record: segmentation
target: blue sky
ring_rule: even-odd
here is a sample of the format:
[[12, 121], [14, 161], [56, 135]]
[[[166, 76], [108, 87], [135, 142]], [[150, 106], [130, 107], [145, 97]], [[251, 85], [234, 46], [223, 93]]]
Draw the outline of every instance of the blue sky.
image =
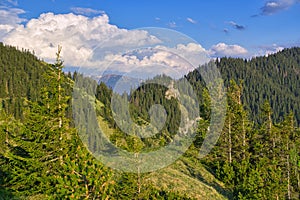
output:
[[[104, 22], [110, 25], [114, 25], [119, 29], [130, 30], [143, 27], [157, 27], [173, 29], [187, 35], [197, 41], [206, 50], [216, 57], [224, 56], [243, 57], [248, 58], [257, 55], [262, 55], [277, 51], [285, 47], [296, 46], [300, 45], [300, 0], [275, 0], [271, 1], [257, 0], [248, 1], [228, 0], [229, 1], [219, 0], [204, 1], [196, 0], [126, 0], [44, 0], [40, 1], [32, 0], [1, 0], [0, 13], [0, 41], [13, 45], [19, 45], [26, 48], [33, 49], [37, 52], [42, 52], [38, 56], [44, 57], [42, 50], [36, 49], [38, 45], [30, 45], [37, 41], [39, 37], [35, 37], [35, 41], [29, 41], [23, 42], [26, 34], [30, 34], [31, 39], [35, 35], [34, 30], [41, 35], [44, 34], [36, 28], [29, 31], [26, 26], [35, 19], [41, 23], [43, 14], [50, 12], [54, 14], [46, 17], [50, 18], [60, 14], [67, 14], [72, 13], [77, 16], [82, 15], [89, 19], [105, 15], [108, 19]], [[64, 23], [69, 23], [74, 16], [70, 16]], [[26, 27], [21, 30], [17, 28], [21, 26]], [[49, 41], [50, 46], [56, 42]], [[57, 23], [50, 26], [58, 26]], [[17, 44], [13, 41], [21, 41]], [[22, 34], [23, 40], [20, 39]], [[34, 26], [38, 26], [37, 22]]]

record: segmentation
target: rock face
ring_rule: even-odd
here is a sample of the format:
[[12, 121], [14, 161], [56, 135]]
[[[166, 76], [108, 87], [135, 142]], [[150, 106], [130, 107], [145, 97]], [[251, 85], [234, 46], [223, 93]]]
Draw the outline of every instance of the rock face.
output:
[[173, 98], [177, 98], [179, 96], [179, 92], [177, 88], [176, 90], [174, 87], [174, 82], [172, 81], [168, 87], [169, 89], [166, 91], [165, 96], [169, 101], [173, 96]]

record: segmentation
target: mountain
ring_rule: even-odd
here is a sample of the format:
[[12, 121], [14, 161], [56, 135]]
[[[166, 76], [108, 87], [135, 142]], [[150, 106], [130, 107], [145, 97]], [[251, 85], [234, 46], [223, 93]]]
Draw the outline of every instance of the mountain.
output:
[[[208, 169], [220, 180], [225, 184], [230, 195], [224, 196], [235, 199], [299, 199], [300, 191], [300, 151], [300, 133], [298, 116], [300, 103], [298, 99], [299, 85], [299, 48], [290, 48], [266, 57], [259, 57], [248, 60], [233, 58], [222, 58], [215, 61], [221, 72], [227, 91], [227, 101], [226, 116], [218, 140], [208, 155], [200, 161], [194, 158], [198, 155], [197, 150], [186, 158], [191, 162], [199, 164], [188, 168], [194, 178], [201, 179], [194, 170], [201, 166]], [[119, 147], [128, 150], [148, 151], [162, 147], [172, 141], [180, 125], [181, 111], [178, 106], [177, 98], [166, 98], [167, 88], [160, 85], [154, 84], [149, 84], [145, 84], [128, 94], [119, 96], [118, 104], [113, 105], [115, 111], [123, 109], [128, 104], [121, 99], [129, 100], [129, 112], [124, 112], [126, 118], [130, 118], [139, 125], [147, 125], [150, 121], [149, 110], [154, 104], [159, 104], [164, 107], [167, 114], [165, 126], [159, 133], [149, 138], [139, 138], [123, 133], [114, 121], [111, 108], [110, 96], [107, 88], [102, 85], [97, 94], [97, 98], [104, 103], [103, 110], [98, 112], [116, 132], [108, 135], [111, 141]], [[190, 82], [199, 100], [200, 106], [200, 115], [199, 126], [196, 132], [196, 137], [191, 148], [195, 148], [199, 151], [204, 141], [210, 132], [211, 105], [212, 100], [201, 76], [196, 70], [186, 75], [186, 79]], [[177, 177], [176, 172], [172, 173], [174, 168], [168, 168], [170, 174], [165, 177], [157, 172], [161, 179], [154, 179], [153, 183], [163, 188], [162, 184], [157, 183], [158, 180], [172, 180], [172, 176]], [[185, 88], [181, 88], [178, 80], [171, 84], [183, 92]], [[157, 121], [163, 121], [162, 114], [158, 114]], [[156, 76], [157, 81], [161, 78], [166, 81], [168, 77]], [[133, 127], [133, 135], [140, 134]], [[182, 101], [190, 102], [191, 98], [187, 98]], [[208, 70], [210, 65], [201, 66]], [[194, 182], [187, 178], [185, 182]], [[172, 188], [168, 183], [165, 187]], [[193, 110], [186, 112], [191, 114]], [[183, 170], [187, 166], [181, 166]], [[185, 191], [184, 186], [180, 190]]]
[[[0, 122], [0, 199], [16, 199], [25, 197], [30, 199], [67, 198], [90, 198], [131, 199], [135, 197], [142, 199], [193, 199], [195, 194], [201, 195], [206, 199], [210, 199], [211, 196], [220, 199], [227, 199], [222, 193], [227, 189], [208, 171], [203, 168], [197, 174], [202, 173], [205, 178], [198, 178], [188, 172], [189, 165], [183, 162], [179, 164], [186, 167], [186, 171], [174, 164], [171, 168], [152, 174], [145, 174], [142, 182], [143, 186], [140, 193], [137, 193], [137, 175], [133, 174], [117, 172], [107, 168], [93, 157], [84, 146], [72, 124], [72, 116], [67, 113], [71, 108], [70, 100], [71, 92], [69, 87], [72, 83], [71, 76], [63, 73], [59, 62], [54, 65], [43, 62], [26, 50], [19, 50], [15, 47], [7, 46], [0, 43], [1, 54], [0, 65], [0, 89], [1, 93]], [[107, 121], [100, 122], [106, 124], [111, 131], [118, 132], [116, 128], [111, 128]], [[174, 185], [175, 180], [185, 184], [183, 188], [181, 184]], [[164, 181], [158, 181], [157, 177], [164, 177]], [[108, 81], [111, 77], [119, 80], [117, 76], [108, 76]], [[131, 78], [124, 77], [127, 81], [131, 82]], [[195, 189], [189, 189], [190, 185]]]
[[24, 49], [20, 50], [14, 47], [5, 45], [2, 43], [0, 43], [0, 105], [7, 113], [12, 114], [17, 118], [21, 118], [22, 116], [23, 104], [24, 98], [35, 101], [39, 99], [40, 95], [40, 90], [42, 87], [44, 82], [43, 79], [44, 79], [43, 75], [45, 71], [47, 64], [40, 60], [30, 52]]
[[142, 80], [140, 79], [127, 76], [123, 75], [113, 74], [106, 74], [99, 79], [98, 84], [103, 83], [114, 90], [116, 92], [120, 94], [121, 94], [124, 92], [128, 93], [131, 89], [135, 88], [140, 84]]
[[[199, 120], [195, 135], [195, 139], [188, 150], [172, 164], [160, 170], [147, 173], [127, 173], [110, 169], [94, 158], [91, 152], [97, 151], [103, 144], [101, 140], [94, 140], [99, 136], [90, 134], [94, 125], [101, 127], [112, 144], [123, 150], [136, 153], [153, 151], [163, 147], [173, 141], [180, 126], [181, 114], [192, 114], [195, 110], [185, 110], [181, 113], [179, 102], [174, 95], [167, 96], [168, 88], [157, 84], [144, 84], [137, 89], [126, 93], [119, 92], [115, 97], [119, 104], [114, 105], [117, 110], [122, 110], [124, 105], [129, 105], [129, 112], [121, 112], [140, 126], [148, 125], [151, 120], [149, 110], [155, 103], [165, 106], [166, 122], [159, 133], [147, 138], [138, 138], [139, 128], [129, 127], [133, 134], [128, 134], [120, 130], [113, 118], [111, 102], [112, 89], [106, 85], [113, 87], [122, 78], [125, 84], [137, 83], [141, 80], [106, 74], [99, 82], [91, 78], [83, 78], [79, 73], [63, 74], [60, 56], [54, 65], [43, 62], [27, 51], [1, 44], [0, 81], [0, 97], [2, 103], [0, 107], [0, 199], [15, 199], [27, 197], [31, 199], [164, 199], [300, 199], [300, 130], [295, 120], [299, 121], [300, 103], [297, 98], [299, 94], [299, 78], [300, 48], [291, 48], [267, 57], [259, 57], [248, 60], [233, 58], [222, 58], [215, 61], [220, 70], [227, 88], [228, 105], [223, 127], [218, 140], [209, 154], [204, 158], [199, 159], [199, 151], [210, 130], [210, 98], [200, 74], [196, 71], [189, 73], [186, 77], [198, 95], [200, 104], [200, 111], [204, 113]], [[93, 83], [97, 86], [95, 95], [86, 93], [81, 100], [86, 107], [82, 109], [84, 120], [90, 120], [88, 114], [95, 114], [99, 123], [90, 124], [83, 120], [82, 127], [75, 127], [71, 103], [73, 79], [82, 77], [82, 85]], [[79, 129], [87, 133], [84, 145], [78, 134]], [[157, 111], [158, 119], [164, 121], [162, 112]], [[155, 77], [158, 82], [160, 78], [169, 81], [164, 75]], [[192, 99], [187, 95], [182, 100], [188, 102]], [[177, 80], [169, 83], [176, 88]], [[89, 112], [93, 105], [96, 112]], [[294, 114], [288, 114], [292, 110]]]
[[261, 106], [265, 101], [269, 102], [273, 111], [273, 117], [276, 122], [283, 120], [284, 116], [291, 112], [293, 112], [299, 125], [300, 123], [300, 97], [299, 99], [300, 91], [300, 48], [297, 47], [293, 48], [285, 49], [277, 53], [270, 55], [261, 57], [257, 57], [247, 61], [239, 59], [222, 58], [217, 64], [226, 83], [228, 86], [228, 81], [232, 79], [236, 81], [243, 80], [243, 92], [242, 99], [253, 120], [261, 122], [259, 118], [260, 114]]
[[[286, 114], [293, 112], [296, 118], [298, 124], [300, 124], [300, 97], [299, 99], [300, 91], [300, 47], [295, 47], [293, 48], [285, 49], [277, 53], [271, 55], [259, 57], [255, 57], [249, 60], [237, 58], [221, 58], [216, 60], [216, 64], [220, 71], [226, 87], [229, 87], [230, 80], [234, 80], [238, 83], [242, 83], [243, 90], [241, 98], [244, 105], [250, 115], [252, 120], [256, 122], [262, 123], [261, 117], [261, 106], [267, 100], [270, 104], [273, 112], [272, 116], [275, 122], [282, 120]], [[186, 76], [189, 81], [194, 85], [199, 85], [198, 81], [202, 81], [202, 85], [205, 85], [197, 69]]]

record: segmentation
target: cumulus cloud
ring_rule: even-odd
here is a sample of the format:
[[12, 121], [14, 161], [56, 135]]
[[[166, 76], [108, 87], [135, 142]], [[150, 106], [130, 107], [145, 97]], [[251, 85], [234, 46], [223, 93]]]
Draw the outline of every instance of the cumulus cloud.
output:
[[223, 43], [219, 43], [217, 44], [212, 46], [210, 50], [209, 49], [210, 55], [211, 55], [215, 57], [221, 57], [225, 56], [234, 57], [244, 56], [249, 52], [246, 49], [238, 45], [230, 45]]
[[184, 59], [191, 64], [192, 67], [196, 67], [209, 61], [208, 54], [210, 53], [199, 44], [193, 43], [189, 43], [185, 45], [183, 44], [179, 44], [175, 46], [177, 47], [172, 48], [168, 48], [161, 46], [156, 47], [158, 48], [172, 52], [177, 55]]
[[[90, 70], [94, 73], [94, 69], [100, 70], [106, 70], [106, 67], [111, 66], [112, 71], [127, 72], [131, 70], [134, 65], [143, 69], [153, 70], [153, 66], [169, 66], [159, 71], [156, 67], [155, 73], [161, 73], [172, 70], [177, 72], [182, 75], [192, 70], [196, 67], [209, 61], [209, 54], [214, 55], [224, 54], [225, 55], [234, 55], [244, 52], [235, 45], [227, 45], [225, 49], [221, 49], [221, 44], [216, 45], [212, 50], [208, 51], [200, 45], [195, 43], [191, 39], [183, 40], [184, 37], [177, 32], [164, 29], [159, 30], [156, 35], [157, 28], [153, 31], [149, 30], [132, 30], [122, 29], [109, 23], [109, 17], [105, 14], [91, 18], [85, 16], [73, 14], [63, 14], [43, 13], [38, 18], [29, 20], [26, 24], [16, 26], [1, 24], [0, 29], [9, 32], [3, 39], [4, 43], [33, 50], [37, 56], [49, 62], [54, 62], [58, 44], [63, 47], [62, 56], [67, 67], [79, 67], [84, 70]], [[169, 41], [168, 37], [172, 37], [175, 41]], [[166, 41], [160, 40], [164, 38]], [[114, 61], [114, 65], [110, 65]]]
[[93, 18], [89, 18], [81, 15], [69, 14], [60, 14], [56, 15], [52, 13], [46, 13], [35, 19], [31, 19], [25, 26], [21, 25], [12, 31], [4, 38], [4, 42], [8, 44], [26, 48], [35, 51], [36, 55], [48, 61], [53, 61], [58, 44], [64, 47], [63, 48], [62, 55], [65, 61], [65, 65], [72, 66], [97, 65], [93, 60], [87, 59], [93, 56], [100, 60], [99, 56], [104, 57], [109, 54], [114, 54], [125, 51], [129, 48], [133, 46], [137, 47], [142, 45], [151, 44], [155, 44], [160, 42], [157, 38], [150, 35], [145, 31], [141, 30], [132, 30], [120, 29], [116, 26], [109, 24], [109, 17], [105, 14]]
[[[214, 57], [219, 56], [244, 56], [247, 52], [246, 48], [236, 45], [229, 45], [222, 43], [212, 46], [210, 50], [206, 50], [200, 45], [192, 41], [187, 42], [182, 40], [182, 36], [177, 32], [164, 32], [165, 29], [159, 30], [163, 32], [155, 34], [155, 31], [147, 30], [132, 30], [122, 29], [109, 23], [109, 17], [105, 14], [91, 18], [82, 15], [68, 14], [63, 14], [43, 13], [38, 18], [29, 20], [26, 24], [15, 27], [10, 25], [0, 25], [0, 30], [4, 30], [10, 32], [3, 38], [4, 43], [33, 50], [37, 56], [49, 62], [54, 62], [58, 44], [63, 47], [62, 55], [65, 62], [65, 66], [74, 67], [79, 67], [87, 69], [94, 68], [101, 70], [110, 65], [113, 60], [115, 64], [112, 69], [123, 72], [130, 71], [132, 66], [144, 67], [154, 65], [163, 65], [182, 74], [192, 70], [196, 67], [209, 61], [209, 55]], [[155, 37], [160, 35], [167, 38], [172, 37], [173, 39], [176, 33], [178, 41], [172, 41], [169, 45], [162, 41], [160, 37]]]
[[276, 53], [283, 50], [285, 47], [281, 45], [273, 44], [272, 45], [268, 45], [262, 46], [259, 47], [260, 50], [259, 50], [258, 54], [254, 55], [257, 56], [268, 56], [268, 55]]
[[231, 21], [227, 23], [229, 24], [234, 28], [238, 30], [245, 30], [245, 26], [235, 23], [237, 22]]
[[[109, 23], [109, 17], [105, 14], [91, 18], [82, 15], [68, 14], [61, 14], [45, 13], [40, 15], [37, 19], [31, 19], [24, 25], [20, 25], [16, 28], [9, 26], [0, 26], [0, 29], [4, 29], [11, 32], [3, 39], [5, 43], [35, 51], [37, 56], [49, 62], [54, 62], [58, 44], [63, 47], [62, 55], [65, 62], [65, 66], [74, 67], [81, 67], [82, 70], [97, 69], [101, 74], [101, 70], [107, 70], [106, 67], [111, 66], [111, 71], [127, 72], [131, 70], [133, 66], [144, 67], [150, 69], [154, 69], [148, 66], [169, 66], [163, 70], [174, 70], [182, 75], [192, 70], [199, 65], [209, 61], [208, 56], [208, 52], [200, 45], [195, 43], [182, 40], [182, 36], [178, 32], [166, 31], [166, 29], [156, 30], [133, 30], [121, 29], [116, 26]], [[162, 42], [156, 35], [165, 38], [171, 35], [175, 41]], [[178, 41], [174, 38], [177, 34]], [[164, 72], [155, 70], [157, 73]], [[114, 62], [113, 66], [110, 65]]]
[[15, 28], [13, 25], [4, 24], [0, 24], [0, 31], [2, 31], [9, 32]]
[[270, 1], [266, 2], [264, 6], [261, 9], [261, 14], [264, 15], [271, 15], [287, 9], [295, 4], [300, 2], [299, 0], [273, 0], [275, 1]]
[[85, 15], [94, 15], [105, 14], [105, 12], [101, 10], [97, 10], [89, 8], [76, 7], [72, 7], [71, 10], [73, 12], [76, 14]]
[[197, 21], [193, 19], [188, 17], [186, 20], [191, 23], [193, 24], [197, 24]]
[[158, 45], [152, 48], [140, 49], [121, 55], [108, 55], [104, 60], [114, 60], [114, 63], [110, 65], [109, 71], [121, 71], [126, 72], [130, 71], [134, 68], [153, 69], [153, 67], [156, 67], [156, 74], [165, 73], [167, 69], [169, 73], [173, 71], [173, 75], [177, 73], [177, 79], [179, 74], [181, 76], [193, 70], [200, 65], [205, 63], [209, 61], [208, 53], [201, 45], [194, 43], [189, 43], [187, 44], [179, 44], [174, 47], [169, 47]]

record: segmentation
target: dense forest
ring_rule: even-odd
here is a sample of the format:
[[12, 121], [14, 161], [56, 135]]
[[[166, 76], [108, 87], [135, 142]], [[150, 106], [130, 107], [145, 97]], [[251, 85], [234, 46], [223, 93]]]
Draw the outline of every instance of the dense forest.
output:
[[[230, 84], [230, 81], [233, 80], [242, 86], [243, 90], [241, 96], [241, 100], [244, 106], [249, 113], [251, 119], [260, 124], [262, 123], [260, 114], [261, 108], [265, 101], [269, 102], [272, 109], [272, 116], [274, 121], [278, 122], [283, 120], [285, 114], [293, 111], [298, 125], [300, 122], [300, 115], [299, 111], [300, 105], [299, 93], [300, 83], [300, 48], [296, 48], [285, 49], [282, 51], [271, 55], [259, 57], [255, 57], [249, 60], [238, 58], [220, 58], [216, 60], [216, 65], [220, 70], [224, 81], [227, 88]], [[202, 85], [204, 84], [197, 70], [195, 70], [187, 75], [187, 79], [196, 85]]]
[[[227, 95], [226, 117], [220, 137], [216, 145], [206, 157], [199, 159], [199, 150], [206, 136], [211, 115], [211, 99], [204, 81], [197, 69], [185, 76], [196, 92], [199, 103], [200, 118], [197, 127], [195, 139], [189, 149], [173, 164], [155, 172], [141, 173], [127, 173], [110, 169], [92, 156], [91, 152], [97, 151], [98, 144], [93, 144], [94, 149], [87, 149], [80, 139], [79, 134], [72, 117], [72, 91], [75, 82], [95, 84], [95, 103], [97, 118], [100, 126], [105, 129], [111, 142], [124, 150], [134, 152], [146, 152], [161, 148], [172, 141], [180, 124], [181, 114], [176, 96], [167, 96], [168, 88], [157, 84], [145, 83], [129, 93], [113, 94], [113, 90], [103, 83], [98, 83], [77, 73], [67, 74], [63, 72], [63, 63], [58, 50], [56, 64], [48, 64], [38, 59], [30, 52], [1, 44], [0, 71], [0, 144], [0, 199], [210, 199], [300, 199], [300, 131], [299, 127], [300, 117], [298, 94], [300, 90], [299, 80], [300, 64], [300, 48], [290, 48], [266, 57], [259, 57], [248, 60], [233, 58], [220, 58], [215, 61], [224, 79]], [[129, 101], [130, 114], [136, 124], [147, 125], [151, 120], [148, 112], [153, 104], [162, 104], [166, 111], [166, 122], [159, 134], [146, 138], [125, 134], [115, 122], [113, 109], [122, 109], [123, 100]], [[165, 79], [180, 89], [180, 80], [173, 82], [164, 75], [153, 78], [158, 81]], [[111, 95], [116, 96], [119, 103], [117, 108], [111, 106]], [[163, 114], [157, 113], [158, 120]]]

